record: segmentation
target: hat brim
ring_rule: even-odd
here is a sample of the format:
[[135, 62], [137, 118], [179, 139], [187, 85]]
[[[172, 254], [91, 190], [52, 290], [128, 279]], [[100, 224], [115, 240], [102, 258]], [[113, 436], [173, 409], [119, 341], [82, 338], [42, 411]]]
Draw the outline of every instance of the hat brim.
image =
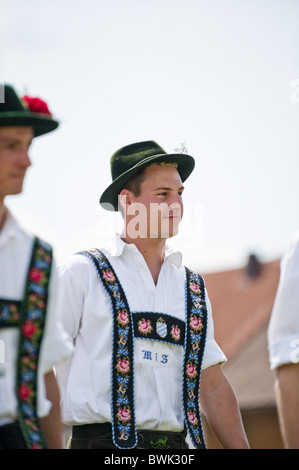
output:
[[154, 155], [144, 159], [115, 179], [103, 193], [100, 199], [100, 204], [104, 209], [112, 211], [118, 211], [118, 196], [125, 185], [135, 174], [145, 167], [153, 163], [163, 162], [176, 163], [177, 165], [177, 169], [183, 182], [189, 177], [193, 170], [195, 165], [195, 161], [193, 157], [186, 154], [180, 154], [177, 153], [173, 154], [162, 154]]
[[58, 126], [59, 122], [49, 117], [46, 117], [47, 115], [35, 113], [28, 113], [20, 111], [21, 112], [7, 112], [1, 113], [0, 122], [0, 127], [17, 126], [28, 126], [33, 127], [35, 137], [48, 133], [55, 130]]

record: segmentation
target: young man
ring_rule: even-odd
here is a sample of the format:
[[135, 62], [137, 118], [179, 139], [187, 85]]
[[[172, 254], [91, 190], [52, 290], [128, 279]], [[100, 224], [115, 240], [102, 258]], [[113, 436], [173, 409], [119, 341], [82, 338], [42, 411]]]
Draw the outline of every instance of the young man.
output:
[[268, 330], [268, 336], [269, 354], [271, 369], [275, 370], [275, 391], [278, 411], [282, 435], [285, 447], [292, 449], [299, 449], [299, 425], [298, 421], [299, 407], [299, 318], [298, 314], [299, 310], [299, 232], [293, 238], [281, 262], [281, 269], [280, 280]]
[[33, 138], [54, 130], [58, 126], [58, 122], [52, 119], [46, 104], [39, 99], [26, 97], [23, 104], [12, 87], [4, 85], [4, 103], [0, 103], [0, 352], [0, 448], [20, 449], [25, 448], [63, 448], [63, 437], [60, 416], [59, 392], [53, 370], [54, 365], [70, 356], [72, 349], [72, 343], [56, 320], [57, 302], [57, 274], [50, 245], [24, 231], [4, 203], [6, 196], [21, 193], [26, 172], [30, 164], [28, 151]]
[[182, 194], [184, 189], [183, 184], [194, 168], [194, 158], [183, 154], [167, 154], [156, 142], [148, 141], [127, 146], [116, 152], [111, 159], [112, 183], [102, 195], [100, 203], [107, 210], [121, 210], [124, 218], [123, 234], [116, 236], [112, 249], [94, 250], [75, 255], [62, 269], [60, 278], [63, 288], [63, 300], [61, 306], [61, 319], [76, 345], [73, 358], [58, 368], [58, 377], [61, 383], [63, 420], [73, 426], [70, 448], [162, 448], [188, 448], [185, 438], [188, 431], [196, 449], [205, 447], [200, 421], [199, 388], [200, 383], [200, 406], [224, 447], [230, 448], [248, 448], [235, 396], [221, 369], [221, 364], [227, 360], [214, 340], [211, 309], [202, 278], [183, 267], [181, 253], [168, 251], [165, 241], [176, 234], [183, 212]]

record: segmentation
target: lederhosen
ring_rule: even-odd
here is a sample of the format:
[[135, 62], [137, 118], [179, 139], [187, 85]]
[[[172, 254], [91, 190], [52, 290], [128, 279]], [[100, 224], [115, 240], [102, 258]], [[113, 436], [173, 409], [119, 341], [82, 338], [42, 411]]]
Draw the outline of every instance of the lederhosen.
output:
[[41, 430], [40, 421], [37, 415], [38, 372], [39, 358], [45, 323], [48, 292], [52, 261], [52, 250], [50, 246], [38, 238], [34, 238], [32, 252], [23, 299], [22, 301], [18, 301], [6, 299], [0, 299], [0, 328], [7, 328], [14, 327], [19, 329], [19, 346], [16, 373], [16, 395], [18, 403], [18, 424], [21, 430], [27, 449], [39, 449], [46, 448], [46, 443]]
[[134, 448], [137, 444], [137, 435], [135, 422], [134, 399], [134, 337], [144, 338], [162, 341], [184, 347], [183, 380], [182, 396], [185, 424], [195, 448], [205, 448], [205, 444], [201, 424], [199, 404], [199, 392], [201, 367], [204, 350], [207, 326], [207, 309], [205, 299], [205, 289], [202, 277], [186, 268], [186, 318], [185, 322], [169, 315], [150, 312], [131, 312], [123, 289], [111, 265], [105, 255], [100, 250], [94, 249], [78, 253], [86, 255], [93, 261], [100, 279], [111, 299], [114, 317], [112, 363], [112, 394], [111, 398], [112, 416], [112, 432], [114, 444], [120, 448]]

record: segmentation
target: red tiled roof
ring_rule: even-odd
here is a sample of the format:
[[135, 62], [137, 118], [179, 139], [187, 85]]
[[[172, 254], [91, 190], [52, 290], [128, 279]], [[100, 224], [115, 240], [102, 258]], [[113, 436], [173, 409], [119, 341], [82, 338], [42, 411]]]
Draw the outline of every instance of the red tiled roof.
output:
[[215, 338], [218, 343], [228, 358], [232, 358], [269, 320], [273, 305], [279, 280], [280, 268], [280, 260], [260, 264], [260, 272], [256, 275], [250, 277], [246, 272], [246, 268], [206, 274], [204, 277], [208, 293], [212, 306], [215, 334]]
[[223, 366], [223, 370], [227, 378], [233, 387], [238, 400], [239, 405], [241, 409], [246, 410], [262, 408], [265, 409], [275, 407], [274, 380], [274, 371], [270, 370], [269, 356], [267, 345], [267, 323], [259, 331], [255, 333], [252, 339], [232, 358]]

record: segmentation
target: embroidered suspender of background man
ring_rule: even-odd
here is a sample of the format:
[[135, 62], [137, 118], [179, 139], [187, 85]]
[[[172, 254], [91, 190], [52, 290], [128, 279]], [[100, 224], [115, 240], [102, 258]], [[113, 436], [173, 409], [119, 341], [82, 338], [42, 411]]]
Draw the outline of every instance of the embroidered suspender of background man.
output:
[[39, 419], [37, 415], [37, 400], [38, 370], [40, 351], [44, 331], [48, 293], [48, 288], [50, 279], [52, 260], [52, 250], [50, 246], [39, 239], [35, 238], [33, 244], [32, 254], [27, 277], [23, 300], [19, 301], [0, 299], [0, 328], [18, 327], [20, 332], [18, 359], [16, 377], [16, 393], [18, 401], [18, 419], [27, 447], [33, 449], [41, 449], [47, 447], [41, 428]]

